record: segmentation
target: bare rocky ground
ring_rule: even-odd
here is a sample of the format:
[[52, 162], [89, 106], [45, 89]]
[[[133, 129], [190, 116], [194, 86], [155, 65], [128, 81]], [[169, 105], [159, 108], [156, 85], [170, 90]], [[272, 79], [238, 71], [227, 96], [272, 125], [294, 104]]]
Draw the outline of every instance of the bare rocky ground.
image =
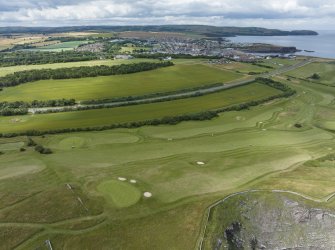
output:
[[[313, 250], [322, 249], [335, 249], [335, 213], [329, 210], [316, 207], [317, 203], [304, 202], [301, 198], [296, 200], [291, 196], [286, 196], [282, 194], [268, 194], [265, 196], [256, 196], [250, 194], [244, 196], [237, 200], [232, 205], [236, 206], [235, 215], [229, 214], [229, 222], [224, 227], [222, 224], [217, 226], [214, 235], [217, 235], [213, 243], [213, 249], [278, 249], [282, 250], [287, 249], [309, 249]], [[224, 211], [224, 206], [221, 206], [216, 212], [220, 222], [228, 211]]]

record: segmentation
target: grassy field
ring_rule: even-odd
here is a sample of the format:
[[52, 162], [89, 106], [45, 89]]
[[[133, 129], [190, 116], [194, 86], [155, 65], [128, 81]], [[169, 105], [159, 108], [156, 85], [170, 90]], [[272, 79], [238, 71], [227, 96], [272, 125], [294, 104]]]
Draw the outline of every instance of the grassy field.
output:
[[57, 99], [66, 98], [72, 98], [79, 100], [101, 99], [115, 97], [150, 94], [150, 93], [163, 92], [178, 90], [211, 84], [228, 82], [244, 76], [228, 71], [220, 70], [202, 65], [188, 65], [180, 64], [174, 66], [150, 71], [124, 75], [108, 76], [89, 78], [58, 80], [47, 80], [29, 83], [14, 87], [6, 88], [0, 93], [1, 100], [6, 101], [15, 101], [20, 100], [24, 101]]
[[90, 66], [105, 65], [110, 66], [124, 64], [136, 63], [143, 62], [156, 62], [156, 60], [146, 59], [137, 59], [127, 60], [120, 59], [116, 60], [101, 60], [83, 61], [79, 62], [57, 63], [52, 64], [32, 65], [24, 65], [5, 67], [0, 67], [0, 77], [17, 72], [26, 70], [47, 69], [51, 69], [64, 68], [71, 67]]
[[[248, 63], [234, 62], [222, 64], [217, 64], [211, 65], [214, 67], [233, 71], [238, 73], [249, 74], [259, 74], [271, 71], [272, 70], [282, 67], [296, 64], [301, 59], [289, 59], [273, 58], [271, 59], [267, 59], [262, 62], [256, 64]], [[266, 66], [266, 67], [261, 67], [263, 66], [261, 65]], [[268, 67], [272, 67], [270, 68], [266, 68]]]
[[88, 41], [72, 41], [68, 42], [62, 42], [45, 46], [37, 47], [34, 49], [28, 49], [31, 51], [42, 51], [55, 52], [59, 52], [63, 51], [72, 50], [78, 47], [79, 45], [88, 43]]
[[[334, 162], [331, 157], [326, 159], [320, 157], [335, 154], [334, 133], [320, 125], [334, 121], [334, 88], [297, 80], [286, 81], [287, 76], [276, 78], [298, 91], [292, 98], [273, 101], [247, 110], [223, 113], [217, 118], [210, 121], [194, 122], [184, 122], [174, 126], [143, 127], [134, 129], [119, 129], [107, 131], [50, 135], [32, 138], [38, 143], [53, 150], [52, 155], [41, 155], [26, 145], [27, 137], [0, 138], [0, 149], [4, 154], [0, 155], [0, 196], [0, 242], [8, 249], [46, 249], [45, 240], [50, 240], [54, 249], [102, 249], [106, 248], [121, 249], [195, 249], [206, 209], [216, 201], [231, 193], [254, 188], [275, 189], [287, 189], [317, 198], [323, 198], [335, 192], [334, 171]], [[152, 117], [213, 108], [259, 97], [266, 94], [272, 95], [275, 90], [256, 84], [201, 97], [169, 102], [102, 110], [18, 117], [16, 122], [8, 118], [0, 118], [0, 131], [40, 128], [50, 129], [59, 126], [84, 126], [96, 121], [110, 123], [119, 119], [126, 121], [131, 118], [146, 119]], [[331, 209], [335, 209], [335, 198], [326, 205]], [[143, 198], [143, 192], [152, 192], [152, 198]], [[27, 149], [23, 152], [18, 152], [22, 146]], [[137, 180], [136, 184], [129, 183], [131, 179]], [[119, 177], [126, 178], [125, 182], [119, 181]], [[205, 163], [199, 166], [198, 161]], [[298, 129], [295, 124], [302, 125]]]
[[334, 76], [335, 68], [335, 63], [314, 63], [302, 68], [298, 69], [288, 73], [289, 76], [306, 79], [307, 80], [315, 73], [319, 74], [320, 78], [320, 79], [316, 80], [312, 80], [317, 83], [322, 83], [335, 86], [335, 74]]
[[245, 86], [226, 90], [221, 92], [198, 97], [172, 101], [114, 108], [93, 110], [69, 112], [49, 114], [18, 116], [14, 117], [0, 117], [0, 130], [3, 132], [10, 132], [32, 130], [32, 129], [41, 130], [84, 127], [97, 126], [135, 121], [142, 121], [165, 117], [166, 116], [173, 116], [216, 109], [253, 100], [256, 100], [278, 94], [280, 91], [262, 84], [255, 83]]

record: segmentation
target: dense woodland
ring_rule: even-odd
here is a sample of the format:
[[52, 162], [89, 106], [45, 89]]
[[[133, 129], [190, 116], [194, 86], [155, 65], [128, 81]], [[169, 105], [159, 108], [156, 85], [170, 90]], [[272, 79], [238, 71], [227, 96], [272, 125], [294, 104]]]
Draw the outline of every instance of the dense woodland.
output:
[[151, 70], [163, 67], [171, 66], [174, 64], [171, 62], [162, 62], [158, 63], [140, 62], [142, 63], [130, 64], [124, 64], [113, 66], [106, 66], [104, 65], [88, 67], [90, 66], [75, 67], [69, 68], [50, 69], [32, 70], [16, 72], [5, 76], [0, 78], [0, 87], [9, 87], [19, 85], [25, 83], [41, 80], [56, 79], [66, 79], [77, 78], [92, 77], [114, 75], [128, 74], [133, 73]]

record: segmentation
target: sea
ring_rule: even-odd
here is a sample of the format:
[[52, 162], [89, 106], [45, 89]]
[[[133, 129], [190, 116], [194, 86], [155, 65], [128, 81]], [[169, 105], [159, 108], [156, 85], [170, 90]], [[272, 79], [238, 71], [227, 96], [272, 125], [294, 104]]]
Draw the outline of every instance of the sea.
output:
[[[320, 34], [316, 36], [240, 36], [229, 38], [228, 39], [234, 42], [241, 43], [264, 43], [276, 45], [287, 46], [293, 46], [302, 51], [294, 54], [301, 55], [318, 57], [335, 59], [335, 30], [333, 31], [316, 31]], [[312, 51], [314, 52], [307, 52]]]

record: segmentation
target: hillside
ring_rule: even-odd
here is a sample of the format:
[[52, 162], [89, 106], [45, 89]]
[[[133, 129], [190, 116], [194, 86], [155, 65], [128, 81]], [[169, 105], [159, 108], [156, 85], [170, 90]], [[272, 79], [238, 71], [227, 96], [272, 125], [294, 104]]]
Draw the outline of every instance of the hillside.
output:
[[108, 32], [140, 31], [157, 32], [174, 32], [191, 33], [203, 35], [210, 37], [220, 37], [243, 36], [277, 36], [300, 35], [318, 35], [317, 32], [309, 30], [300, 30], [286, 31], [275, 29], [270, 29], [255, 27], [223, 27], [200, 25], [160, 25], [154, 26], [87, 26], [51, 27], [0, 27], [0, 34], [23, 33], [46, 33], [44, 34], [63, 32], [95, 31]]

